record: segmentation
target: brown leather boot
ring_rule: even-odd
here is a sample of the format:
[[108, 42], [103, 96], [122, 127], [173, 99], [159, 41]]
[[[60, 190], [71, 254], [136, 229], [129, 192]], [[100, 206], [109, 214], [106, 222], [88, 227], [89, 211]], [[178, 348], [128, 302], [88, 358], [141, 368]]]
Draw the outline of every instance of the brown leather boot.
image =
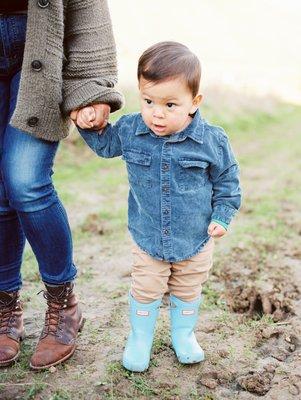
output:
[[23, 324], [23, 312], [22, 305], [19, 299], [19, 291], [9, 292], [0, 291], [0, 367], [8, 366], [18, 359], [20, 351], [20, 342], [24, 337], [25, 334]]
[[73, 291], [74, 284], [71, 282], [56, 286], [50, 286], [46, 285], [46, 291], [44, 291], [44, 296], [47, 301], [48, 308], [46, 311], [44, 328], [41, 334], [38, 344], [30, 362], [30, 367], [35, 370], [42, 370], [58, 364], [66, 360], [71, 357], [75, 350], [76, 345], [75, 341], [84, 324], [84, 319], [78, 305], [78, 302]]

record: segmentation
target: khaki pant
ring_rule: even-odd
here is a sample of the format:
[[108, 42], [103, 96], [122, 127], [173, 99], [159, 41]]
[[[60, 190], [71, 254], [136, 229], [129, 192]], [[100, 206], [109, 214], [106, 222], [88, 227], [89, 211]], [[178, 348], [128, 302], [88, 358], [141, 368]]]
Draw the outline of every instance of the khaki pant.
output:
[[144, 303], [149, 303], [162, 297], [167, 292], [175, 296], [184, 301], [192, 301], [196, 299], [200, 296], [202, 289], [202, 285], [207, 281], [213, 260], [214, 239], [210, 239], [201, 252], [187, 260], [176, 262], [159, 261], [150, 256], [136, 245], [132, 248], [133, 258], [133, 263], [131, 291], [132, 296], [139, 302]]

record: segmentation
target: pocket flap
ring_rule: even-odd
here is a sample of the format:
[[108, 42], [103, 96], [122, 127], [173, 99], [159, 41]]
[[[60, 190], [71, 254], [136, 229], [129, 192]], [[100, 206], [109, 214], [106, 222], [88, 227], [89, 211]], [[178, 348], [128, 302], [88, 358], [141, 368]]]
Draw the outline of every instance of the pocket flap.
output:
[[151, 155], [149, 154], [138, 152], [126, 150], [124, 151], [123, 152], [122, 159], [126, 161], [127, 162], [129, 162], [141, 165], [149, 166], [151, 163]]
[[205, 161], [198, 160], [186, 159], [180, 159], [179, 162], [180, 165], [185, 168], [197, 167], [205, 169], [209, 166], [209, 163]]

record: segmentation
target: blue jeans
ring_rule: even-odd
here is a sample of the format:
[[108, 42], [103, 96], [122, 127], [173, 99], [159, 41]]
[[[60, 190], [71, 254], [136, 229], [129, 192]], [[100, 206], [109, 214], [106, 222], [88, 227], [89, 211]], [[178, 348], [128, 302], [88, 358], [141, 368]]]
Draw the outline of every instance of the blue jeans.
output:
[[59, 284], [73, 280], [76, 274], [76, 268], [73, 263], [72, 256], [72, 237], [66, 213], [53, 186], [52, 179], [52, 170], [54, 158], [58, 147], [58, 142], [50, 142], [36, 138], [11, 126], [9, 122], [16, 105], [24, 47], [26, 28], [26, 15], [13, 15], [9, 16], [0, 16], [0, 291], [11, 291], [18, 290], [22, 283], [20, 272], [25, 241], [26, 238], [30, 244], [38, 262], [41, 276], [43, 281], [50, 284]]

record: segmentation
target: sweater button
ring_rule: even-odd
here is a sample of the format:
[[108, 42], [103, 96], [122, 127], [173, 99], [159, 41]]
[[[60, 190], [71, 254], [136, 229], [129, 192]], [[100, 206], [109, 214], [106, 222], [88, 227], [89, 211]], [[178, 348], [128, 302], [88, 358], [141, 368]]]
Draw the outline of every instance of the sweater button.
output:
[[39, 118], [37, 117], [30, 117], [27, 121], [27, 125], [31, 127], [35, 127], [38, 123], [39, 122]]
[[33, 70], [37, 72], [41, 71], [42, 67], [42, 65], [41, 61], [37, 60], [33, 60], [31, 64]]
[[49, 0], [38, 0], [38, 1], [37, 3], [40, 8], [45, 8], [49, 6]]

